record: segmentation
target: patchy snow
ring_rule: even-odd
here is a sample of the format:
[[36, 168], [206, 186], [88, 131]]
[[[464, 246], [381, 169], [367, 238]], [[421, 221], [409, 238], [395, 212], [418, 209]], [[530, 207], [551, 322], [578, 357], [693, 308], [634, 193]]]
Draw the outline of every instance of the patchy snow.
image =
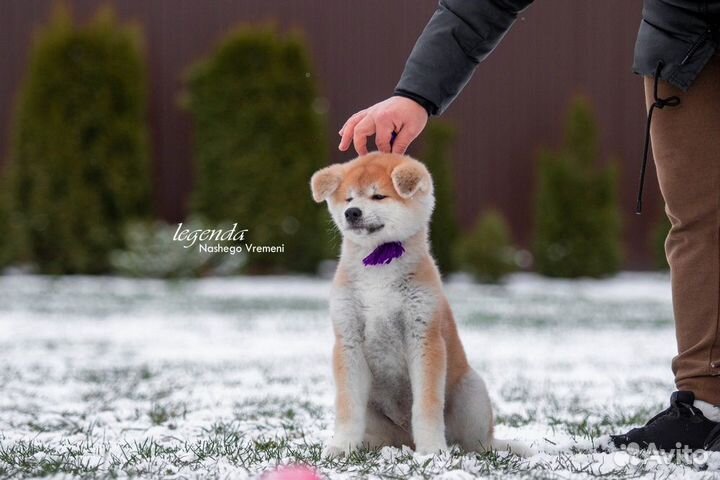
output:
[[594, 448], [612, 434], [643, 422], [666, 403], [673, 386], [669, 365], [675, 349], [668, 276], [628, 273], [609, 280], [550, 280], [531, 275], [516, 275], [504, 286], [481, 286], [456, 277], [446, 286], [471, 363], [486, 378], [495, 407], [498, 436], [530, 442], [540, 453], [525, 461], [511, 455], [465, 455], [457, 451], [430, 458], [416, 456], [408, 449], [386, 448], [338, 461], [319, 460], [320, 444], [331, 436], [333, 394], [330, 373], [332, 334], [327, 314], [328, 281], [311, 278], [229, 278], [188, 281], [166, 281], [84, 277], [0, 276], [0, 476], [62, 474], [73, 476], [213, 477], [250, 478], [281, 465], [300, 463], [315, 465], [321, 474], [332, 478], [389, 477], [464, 479], [476, 476], [585, 478], [597, 475], [700, 478], [720, 470], [720, 454], [707, 455], [694, 465], [624, 452], [596, 453]]

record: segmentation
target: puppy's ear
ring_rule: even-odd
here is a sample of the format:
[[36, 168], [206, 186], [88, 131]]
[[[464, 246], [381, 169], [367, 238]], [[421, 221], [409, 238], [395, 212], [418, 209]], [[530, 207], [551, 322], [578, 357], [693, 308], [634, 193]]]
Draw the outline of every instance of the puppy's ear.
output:
[[312, 175], [310, 183], [313, 198], [318, 204], [324, 201], [334, 193], [342, 181], [342, 170], [340, 165], [336, 164], [324, 168], [316, 172]]
[[418, 161], [414, 160], [409, 160], [402, 163], [393, 169], [391, 173], [391, 178], [395, 189], [402, 198], [410, 198], [418, 192], [424, 192], [428, 193], [432, 192], [432, 179], [425, 165]]

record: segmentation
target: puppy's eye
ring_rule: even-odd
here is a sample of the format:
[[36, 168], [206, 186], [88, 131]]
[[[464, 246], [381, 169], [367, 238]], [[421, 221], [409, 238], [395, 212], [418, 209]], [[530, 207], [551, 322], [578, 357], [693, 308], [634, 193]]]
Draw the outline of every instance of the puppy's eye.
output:
[[379, 194], [375, 194], [370, 198], [373, 200], [381, 200], [387, 197], [386, 195]]
[[353, 199], [352, 197], [348, 197], [347, 199], [346, 197], [346, 202], [348, 202], [348, 203], [352, 201]]

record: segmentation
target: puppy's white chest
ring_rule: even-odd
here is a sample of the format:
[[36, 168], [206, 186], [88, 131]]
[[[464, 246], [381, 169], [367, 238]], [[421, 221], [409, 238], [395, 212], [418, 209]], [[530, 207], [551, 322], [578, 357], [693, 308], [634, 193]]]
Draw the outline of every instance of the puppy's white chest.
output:
[[[425, 320], [430, 316], [434, 298], [425, 289], [402, 276], [393, 278], [384, 278], [380, 274], [372, 281], [364, 282], [356, 286], [355, 293], [361, 307], [364, 324], [365, 344], [379, 343], [386, 347], [390, 344], [398, 346], [403, 344], [408, 334], [413, 330], [427, 324], [412, 321], [417, 318]], [[384, 356], [400, 355], [402, 351], [384, 350]]]
[[390, 316], [403, 309], [404, 300], [401, 293], [387, 285], [382, 285], [378, 286], [366, 286], [358, 290], [358, 295], [361, 303], [364, 316], [366, 320], [366, 329], [375, 327], [377, 323], [381, 323]]
[[[397, 347], [403, 344], [404, 328], [404, 307], [406, 302], [402, 291], [398, 290], [393, 282], [378, 281], [374, 282], [367, 282], [357, 285], [355, 292], [360, 305], [364, 324], [364, 343], [367, 356], [372, 355], [376, 349], [379, 353], [391, 346]], [[384, 351], [386, 357], [389, 351]], [[397, 355], [399, 351], [392, 354]]]
[[400, 292], [384, 289], [366, 289], [360, 296], [363, 305], [364, 333], [363, 352], [372, 377], [372, 392], [370, 396], [370, 404], [398, 425], [406, 428], [409, 424], [409, 416], [412, 398], [407, 360], [407, 314], [404, 300]]

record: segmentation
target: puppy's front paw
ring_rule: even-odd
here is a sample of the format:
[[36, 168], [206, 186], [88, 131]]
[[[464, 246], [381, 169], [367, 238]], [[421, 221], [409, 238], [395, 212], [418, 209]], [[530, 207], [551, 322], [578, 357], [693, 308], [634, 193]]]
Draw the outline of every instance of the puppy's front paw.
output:
[[357, 449], [360, 445], [356, 443], [352, 442], [339, 442], [333, 441], [324, 448], [322, 455], [323, 457], [328, 459], [335, 458], [350, 454], [353, 451]]
[[326, 459], [330, 459], [339, 457], [344, 456], [345, 452], [342, 448], [335, 446], [331, 445], [327, 445], [323, 450], [322, 457]]
[[447, 445], [445, 441], [435, 441], [437, 442], [417, 444], [415, 452], [420, 455], [432, 455], [444, 452], [448, 449]]

